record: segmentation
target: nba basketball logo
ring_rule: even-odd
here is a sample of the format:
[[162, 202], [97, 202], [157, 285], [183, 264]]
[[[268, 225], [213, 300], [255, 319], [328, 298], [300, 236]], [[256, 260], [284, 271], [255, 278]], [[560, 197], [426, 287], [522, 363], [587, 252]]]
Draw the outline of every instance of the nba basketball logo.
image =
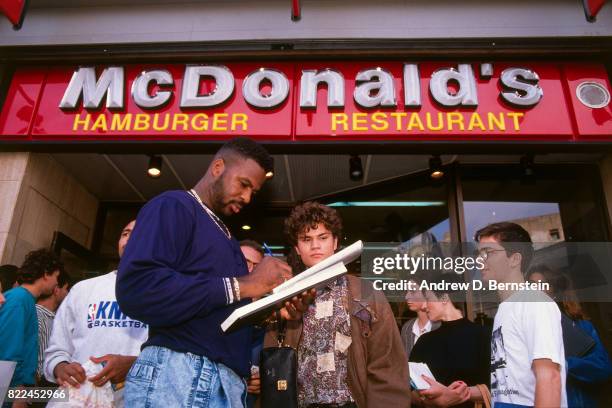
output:
[[87, 325], [88, 329], [93, 327], [93, 323], [95, 319], [96, 312], [97, 306], [96, 304], [89, 304], [88, 308], [87, 321]]

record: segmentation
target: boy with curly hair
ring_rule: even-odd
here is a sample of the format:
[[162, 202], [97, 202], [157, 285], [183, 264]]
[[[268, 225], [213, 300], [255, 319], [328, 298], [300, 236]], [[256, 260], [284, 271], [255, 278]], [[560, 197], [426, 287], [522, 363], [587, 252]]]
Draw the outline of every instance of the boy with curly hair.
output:
[[[318, 290], [315, 304], [311, 305], [300, 320], [288, 321], [285, 342], [298, 351], [298, 402], [300, 407], [311, 408], [328, 407], [361, 408], [396, 407], [401, 408], [410, 407], [408, 371], [403, 345], [390, 307], [383, 293], [375, 291], [369, 283], [351, 275], [346, 275]], [[285, 222], [285, 232], [292, 249], [295, 262], [294, 271], [299, 272], [316, 264], [334, 254], [342, 237], [342, 222], [336, 210], [315, 202], [307, 202], [294, 208]], [[276, 332], [269, 329], [265, 340], [266, 346], [276, 345]]]

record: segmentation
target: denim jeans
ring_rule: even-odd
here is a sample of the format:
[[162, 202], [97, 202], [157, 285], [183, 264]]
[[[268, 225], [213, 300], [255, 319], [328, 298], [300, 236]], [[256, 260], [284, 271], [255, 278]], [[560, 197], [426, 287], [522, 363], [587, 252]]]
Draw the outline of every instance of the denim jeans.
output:
[[188, 353], [179, 353], [163, 347], [153, 346], [147, 346], [141, 353], [127, 375], [124, 397], [125, 407], [135, 408], [139, 407], [146, 408], [160, 407], [241, 408], [245, 407], [246, 391], [246, 382], [229, 368], [222, 364], [212, 362], [206, 357]]

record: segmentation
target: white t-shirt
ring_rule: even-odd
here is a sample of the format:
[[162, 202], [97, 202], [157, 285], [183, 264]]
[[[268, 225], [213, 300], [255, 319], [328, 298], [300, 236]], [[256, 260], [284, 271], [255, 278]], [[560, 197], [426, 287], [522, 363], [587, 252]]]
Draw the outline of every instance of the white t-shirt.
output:
[[520, 406], [534, 406], [535, 398], [536, 380], [532, 365], [534, 359], [549, 359], [561, 367], [561, 407], [567, 407], [565, 384], [566, 380], [566, 369], [561, 322], [561, 314], [557, 305], [545, 293], [537, 291], [518, 291], [501, 303], [495, 316], [491, 344], [491, 392], [494, 405], [501, 403], [516, 404]]

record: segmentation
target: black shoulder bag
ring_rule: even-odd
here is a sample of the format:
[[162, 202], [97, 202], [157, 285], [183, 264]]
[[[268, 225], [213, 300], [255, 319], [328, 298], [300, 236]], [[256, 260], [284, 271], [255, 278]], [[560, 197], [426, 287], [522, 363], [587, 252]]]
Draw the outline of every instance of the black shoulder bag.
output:
[[287, 346], [283, 346], [286, 332], [286, 321], [281, 318], [277, 311], [277, 333], [278, 346], [274, 347], [264, 348], [261, 353], [260, 367], [261, 397], [262, 408], [298, 408], [297, 395], [297, 353], [294, 348]]

